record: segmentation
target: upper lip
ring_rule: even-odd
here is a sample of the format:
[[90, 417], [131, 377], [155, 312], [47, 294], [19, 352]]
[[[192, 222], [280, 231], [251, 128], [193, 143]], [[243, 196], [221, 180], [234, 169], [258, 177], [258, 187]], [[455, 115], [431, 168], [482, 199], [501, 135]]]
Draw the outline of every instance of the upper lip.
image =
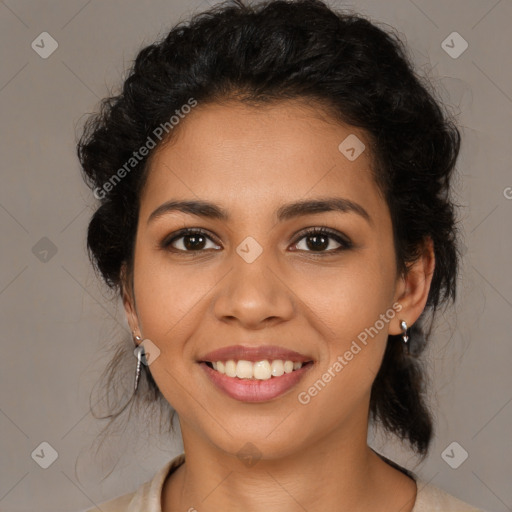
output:
[[296, 362], [310, 362], [312, 358], [307, 356], [280, 346], [270, 345], [254, 347], [239, 345], [235, 345], [222, 348], [209, 352], [200, 358], [200, 361], [208, 362], [212, 362], [232, 360], [245, 360], [253, 362], [264, 360], [290, 360]]

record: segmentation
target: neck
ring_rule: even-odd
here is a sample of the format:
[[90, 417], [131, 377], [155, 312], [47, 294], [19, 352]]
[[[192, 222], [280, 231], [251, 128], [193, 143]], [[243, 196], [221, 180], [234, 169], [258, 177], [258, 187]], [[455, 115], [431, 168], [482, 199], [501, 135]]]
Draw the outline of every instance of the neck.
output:
[[366, 428], [355, 438], [353, 428], [349, 429], [351, 436], [335, 431], [330, 437], [321, 439], [308, 445], [306, 449], [276, 458], [266, 456], [250, 458], [251, 445], [245, 445], [249, 456], [242, 459], [213, 445], [183, 425], [182, 430], [186, 461], [165, 484], [162, 496], [162, 512], [177, 510], [208, 512], [222, 510], [227, 512], [243, 510], [247, 512], [317, 510], [330, 510], [358, 512], [389, 510], [411, 511], [416, 497], [416, 485], [413, 480], [387, 464], [367, 446]]

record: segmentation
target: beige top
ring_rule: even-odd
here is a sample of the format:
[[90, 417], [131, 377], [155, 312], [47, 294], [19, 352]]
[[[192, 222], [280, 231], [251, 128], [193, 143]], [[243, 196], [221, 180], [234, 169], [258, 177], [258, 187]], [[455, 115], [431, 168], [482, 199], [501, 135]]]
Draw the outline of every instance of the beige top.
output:
[[[161, 505], [161, 497], [163, 484], [167, 476], [184, 462], [185, 454], [180, 454], [169, 462], [161, 469], [156, 474], [153, 478], [140, 486], [137, 491], [119, 497], [99, 505], [100, 508], [89, 509], [85, 512], [162, 512]], [[418, 489], [416, 501], [412, 512], [484, 512], [456, 498], [442, 490], [414, 476]]]

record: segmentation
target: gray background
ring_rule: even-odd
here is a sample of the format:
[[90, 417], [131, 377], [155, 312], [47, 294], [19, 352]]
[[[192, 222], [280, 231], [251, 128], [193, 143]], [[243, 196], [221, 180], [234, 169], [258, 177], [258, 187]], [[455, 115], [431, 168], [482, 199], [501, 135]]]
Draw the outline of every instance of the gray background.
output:
[[[177, 21], [208, 6], [207, 1], [75, 0], [43, 1], [7, 0], [0, 2], [1, 66], [0, 70], [1, 152], [0, 226], [1, 230], [0, 305], [2, 356], [0, 379], [0, 511], [77, 511], [135, 489], [181, 449], [180, 441], [131, 434], [136, 422], [132, 418], [129, 431], [112, 439], [95, 459], [89, 449], [101, 423], [89, 415], [89, 394], [108, 356], [103, 349], [128, 332], [119, 300], [112, 303], [91, 269], [85, 251], [86, 228], [95, 200], [82, 182], [75, 154], [75, 134], [86, 113], [94, 111], [100, 98], [119, 85], [125, 71], [141, 45], [148, 44]], [[432, 376], [432, 403], [436, 410], [437, 434], [427, 461], [422, 465], [396, 443], [375, 436], [374, 446], [448, 492], [489, 511], [512, 511], [511, 461], [512, 401], [511, 370], [512, 293], [511, 262], [512, 179], [510, 164], [512, 104], [511, 40], [512, 2], [508, 0], [387, 0], [368, 0], [346, 5], [396, 28], [405, 36], [420, 72], [429, 75], [462, 126], [464, 141], [458, 165], [457, 200], [463, 207], [460, 218], [466, 247], [457, 305], [440, 317], [427, 362]], [[49, 469], [42, 469], [30, 455], [45, 440], [59, 455]], [[30, 45], [45, 30], [58, 42], [58, 49], [45, 60]], [[455, 30], [470, 44], [466, 51], [454, 59], [440, 45]], [[455, 440], [469, 455], [457, 469], [452, 469], [440, 454]], [[451, 460], [460, 459], [462, 450], [456, 445]]]

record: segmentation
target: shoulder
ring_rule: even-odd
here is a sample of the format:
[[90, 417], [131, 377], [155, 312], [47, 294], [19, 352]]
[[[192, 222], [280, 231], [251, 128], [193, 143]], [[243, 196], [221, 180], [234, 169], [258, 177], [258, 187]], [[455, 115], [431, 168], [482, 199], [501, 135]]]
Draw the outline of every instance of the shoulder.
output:
[[181, 454], [176, 457], [164, 465], [155, 475], [152, 479], [144, 483], [134, 492], [122, 495], [106, 502], [100, 504], [95, 507], [88, 509], [83, 512], [136, 512], [143, 510], [146, 512], [161, 512], [161, 495], [164, 482], [169, 474], [180, 466], [184, 461], [184, 454]]
[[412, 512], [485, 512], [462, 501], [439, 488], [420, 479], [417, 479], [417, 498]]

